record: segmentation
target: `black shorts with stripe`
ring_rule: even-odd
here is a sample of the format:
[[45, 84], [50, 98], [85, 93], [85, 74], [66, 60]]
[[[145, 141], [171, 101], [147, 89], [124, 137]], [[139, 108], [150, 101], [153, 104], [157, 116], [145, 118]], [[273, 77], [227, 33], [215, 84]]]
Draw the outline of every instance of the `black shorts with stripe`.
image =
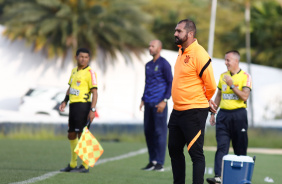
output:
[[87, 122], [87, 118], [90, 111], [91, 105], [91, 103], [89, 102], [85, 103], [77, 102], [78, 103], [73, 103], [69, 105], [69, 127], [68, 132], [82, 132], [84, 127], [86, 126]]

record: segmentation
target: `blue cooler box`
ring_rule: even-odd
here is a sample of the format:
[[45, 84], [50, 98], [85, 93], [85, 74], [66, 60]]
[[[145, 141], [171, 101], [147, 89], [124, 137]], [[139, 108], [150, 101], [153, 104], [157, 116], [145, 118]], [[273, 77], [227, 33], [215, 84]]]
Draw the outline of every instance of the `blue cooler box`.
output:
[[248, 156], [227, 155], [226, 155], [223, 157], [222, 164], [222, 175], [221, 173], [222, 179], [222, 184], [251, 184], [251, 181], [254, 168], [254, 160], [252, 157]]

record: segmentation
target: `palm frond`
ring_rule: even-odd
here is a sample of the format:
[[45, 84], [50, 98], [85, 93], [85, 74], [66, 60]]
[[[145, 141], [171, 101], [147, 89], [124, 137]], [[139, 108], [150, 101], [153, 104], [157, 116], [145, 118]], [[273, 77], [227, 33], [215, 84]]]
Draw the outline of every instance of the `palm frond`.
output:
[[89, 48], [102, 68], [106, 70], [108, 64], [112, 64], [116, 56], [117, 52], [121, 52], [127, 63], [130, 59], [130, 52], [139, 55], [152, 37], [151, 33], [144, 28], [144, 24], [150, 22], [150, 17], [140, 10], [136, 4], [138, 0], [131, 2], [124, 0], [50, 0], [46, 1], [38, 0], [29, 0], [12, 1], [4, 9], [3, 17], [1, 19], [6, 27], [5, 35], [12, 40], [20, 39], [24, 38], [27, 42], [33, 46], [33, 51], [43, 51], [47, 57], [64, 57], [69, 49], [74, 51], [79, 47], [85, 47]]

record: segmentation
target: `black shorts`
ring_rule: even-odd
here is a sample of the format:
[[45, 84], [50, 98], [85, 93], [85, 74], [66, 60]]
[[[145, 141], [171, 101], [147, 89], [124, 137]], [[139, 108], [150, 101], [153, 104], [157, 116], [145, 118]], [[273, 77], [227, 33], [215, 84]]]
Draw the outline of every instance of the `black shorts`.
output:
[[91, 102], [83, 103], [77, 102], [79, 103], [73, 103], [69, 105], [69, 127], [68, 132], [82, 132], [84, 127], [86, 126], [87, 122], [87, 118], [90, 111], [91, 106]]

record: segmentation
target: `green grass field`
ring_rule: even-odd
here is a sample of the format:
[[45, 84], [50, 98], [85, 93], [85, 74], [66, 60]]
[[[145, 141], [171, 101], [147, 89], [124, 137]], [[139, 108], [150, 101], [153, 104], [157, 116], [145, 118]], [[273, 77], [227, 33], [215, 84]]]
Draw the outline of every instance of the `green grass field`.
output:
[[[0, 141], [0, 184], [20, 182], [28, 180], [60, 169], [66, 166], [70, 158], [69, 147], [69, 142], [66, 140], [15, 140], [2, 138]], [[77, 183], [114, 184], [172, 184], [172, 175], [169, 156], [166, 157], [165, 172], [141, 171], [140, 168], [144, 167], [148, 161], [148, 156], [146, 152], [135, 156], [105, 163], [97, 165], [90, 169], [90, 173], [59, 173], [49, 178], [34, 183], [44, 184], [68, 184]], [[268, 176], [274, 179], [275, 183], [282, 183], [281, 166], [282, 155], [274, 155], [254, 154], [257, 156], [252, 182], [255, 184], [264, 184], [264, 178]], [[101, 142], [104, 149], [104, 153], [100, 159], [112, 158], [120, 155], [139, 150], [146, 147], [145, 143], [137, 142]], [[191, 184], [191, 162], [188, 154], [186, 151], [187, 170], [186, 183]], [[214, 151], [205, 151], [207, 167], [213, 167]], [[213, 176], [206, 174], [205, 178]], [[255, 155], [249, 154], [251, 156]]]

